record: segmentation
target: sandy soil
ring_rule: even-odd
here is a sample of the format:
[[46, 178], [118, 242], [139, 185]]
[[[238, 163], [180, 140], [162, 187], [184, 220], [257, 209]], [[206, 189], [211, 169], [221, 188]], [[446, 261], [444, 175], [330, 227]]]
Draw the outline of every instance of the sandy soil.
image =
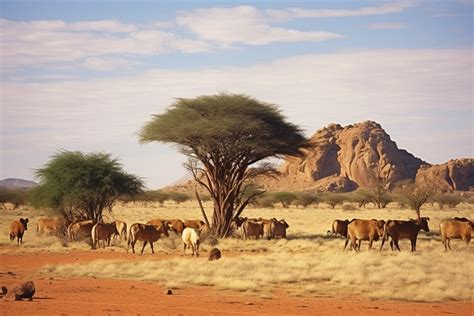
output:
[[206, 287], [177, 289], [173, 291], [173, 295], [165, 295], [165, 289], [154, 283], [140, 281], [87, 278], [57, 278], [38, 273], [39, 269], [48, 264], [86, 262], [99, 259], [110, 260], [124, 259], [136, 261], [143, 260], [160, 260], [171, 256], [146, 254], [142, 256], [122, 253], [95, 251], [75, 251], [68, 253], [55, 253], [41, 252], [18, 254], [13, 253], [0, 255], [0, 285], [10, 289], [23, 281], [32, 280], [35, 284], [37, 290], [34, 301], [16, 301], [10, 300], [0, 300], [0, 314], [5, 315], [32, 314], [147, 314], [168, 315], [276, 315], [428, 315], [474, 315], [474, 302], [455, 302], [421, 303], [399, 301], [373, 300], [357, 296], [318, 297], [313, 295], [301, 297], [290, 296], [284, 289], [278, 287], [270, 298], [262, 298], [256, 295], [227, 291], [219, 291]]

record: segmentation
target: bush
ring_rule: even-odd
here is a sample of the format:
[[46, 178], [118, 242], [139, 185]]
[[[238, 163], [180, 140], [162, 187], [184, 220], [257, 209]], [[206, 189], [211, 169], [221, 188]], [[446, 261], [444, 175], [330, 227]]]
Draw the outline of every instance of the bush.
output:
[[267, 194], [265, 194], [260, 196], [250, 203], [256, 207], [263, 208], [273, 208], [274, 206], [275, 201], [273, 197]]
[[347, 198], [342, 194], [340, 193], [327, 193], [323, 195], [323, 201], [326, 203], [333, 209], [338, 205], [342, 205]]
[[301, 207], [305, 208], [310, 205], [314, 204], [316, 205], [320, 202], [320, 198], [314, 193], [298, 193], [296, 199], [294, 202], [294, 204], [298, 206], [303, 206]]
[[374, 193], [361, 189], [356, 189], [358, 190], [352, 192], [347, 195], [349, 201], [353, 202], [358, 204], [359, 207], [364, 207], [369, 203], [373, 201], [375, 197]]
[[454, 208], [464, 200], [463, 197], [460, 196], [456, 194], [440, 194], [436, 196], [435, 195], [434, 200], [438, 205], [440, 209], [443, 209], [446, 204], [449, 208]]
[[177, 204], [179, 204], [187, 201], [191, 199], [192, 198], [188, 195], [184, 193], [178, 192], [169, 192], [168, 195], [169, 199], [173, 201]]
[[0, 189], [0, 204], [2, 204], [3, 208], [6, 209], [6, 203], [10, 203], [13, 205], [13, 209], [16, 209], [22, 205], [26, 205], [28, 203], [29, 195], [29, 190], [25, 189], [9, 189], [4, 188]]
[[354, 211], [360, 209], [352, 204], [345, 204], [343, 205], [342, 206], [342, 210], [345, 211]]
[[275, 202], [280, 202], [284, 208], [288, 208], [297, 198], [297, 196], [295, 193], [289, 192], [276, 192], [272, 194]]

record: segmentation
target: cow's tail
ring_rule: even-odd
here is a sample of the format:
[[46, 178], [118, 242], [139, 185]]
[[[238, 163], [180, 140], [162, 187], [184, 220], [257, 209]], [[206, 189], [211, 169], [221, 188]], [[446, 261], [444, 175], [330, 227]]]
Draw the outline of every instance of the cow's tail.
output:
[[92, 249], [96, 249], [96, 244], [98, 240], [97, 229], [97, 224], [95, 224], [92, 228], [91, 232], [92, 242]]

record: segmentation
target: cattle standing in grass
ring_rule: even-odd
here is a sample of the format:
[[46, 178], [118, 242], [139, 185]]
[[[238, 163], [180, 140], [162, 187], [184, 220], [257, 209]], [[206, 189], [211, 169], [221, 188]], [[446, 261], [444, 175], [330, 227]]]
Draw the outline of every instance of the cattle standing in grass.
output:
[[17, 240], [17, 245], [22, 244], [23, 237], [24, 233], [27, 229], [27, 225], [29, 221], [28, 218], [22, 219], [24, 218], [19, 218], [21, 219], [12, 222], [10, 226], [10, 232], [9, 236], [11, 241], [13, 241], [16, 236]]
[[115, 223], [98, 223], [93, 226], [91, 230], [92, 242], [92, 249], [96, 249], [102, 239], [103, 242], [102, 245], [104, 249], [107, 242], [107, 246], [110, 246], [110, 241], [112, 236], [114, 235], [118, 235], [118, 232]]
[[269, 240], [274, 237], [271, 230], [271, 224], [273, 220], [277, 220], [275, 219], [265, 219], [259, 218], [257, 221], [257, 222], [262, 224], [263, 226], [262, 237], [266, 238]]
[[253, 237], [255, 237], [255, 239], [258, 239], [262, 234], [263, 236], [263, 224], [249, 220], [246, 220], [242, 225], [243, 238], [245, 239], [249, 239]]
[[451, 249], [450, 244], [450, 239], [461, 239], [466, 242], [466, 245], [468, 245], [470, 241], [472, 232], [474, 227], [474, 222], [461, 220], [449, 219], [444, 219], [439, 225], [442, 242], [444, 246], [446, 251]]
[[68, 231], [67, 229], [68, 236], [71, 241], [73, 241], [86, 238], [91, 237], [91, 233], [92, 227], [96, 224], [91, 220], [85, 220], [87, 221], [82, 221], [73, 223], [68, 226]]
[[115, 220], [113, 223], [115, 224], [117, 233], [120, 238], [121, 239], [127, 241], [127, 224], [123, 221], [119, 220]]
[[334, 220], [332, 224], [332, 231], [328, 231], [328, 233], [332, 233], [334, 235], [340, 235], [347, 238], [347, 229], [349, 222], [349, 220], [345, 219], [347, 220]]
[[158, 229], [163, 225], [166, 225], [164, 226], [168, 227], [168, 221], [163, 219], [152, 219], [145, 224], [150, 225], [156, 226], [154, 227]]
[[59, 237], [66, 236], [67, 232], [67, 220], [64, 218], [39, 218], [37, 221], [37, 234], [45, 234], [54, 235]]
[[201, 229], [204, 225], [205, 227], [205, 222], [201, 220], [185, 220], [184, 222], [184, 226], [188, 228]]
[[199, 254], [200, 236], [201, 232], [199, 229], [197, 229], [186, 227], [183, 231], [182, 235], [182, 239], [184, 247], [184, 255], [186, 255], [186, 250], [187, 246], [191, 247], [192, 251], [193, 251], [192, 256], [194, 256], [195, 252], [198, 258]]
[[423, 231], [429, 232], [428, 222], [430, 218], [424, 217], [416, 220], [410, 220], [406, 221], [400, 220], [388, 220], [384, 228], [382, 243], [380, 248], [380, 252], [381, 251], [386, 240], [391, 237], [390, 245], [392, 250], [394, 250], [393, 245], [400, 251], [398, 243], [400, 239], [409, 239], [411, 242], [411, 252], [416, 251], [416, 247], [417, 237], [420, 230], [425, 230]]
[[168, 225], [169, 229], [173, 231], [177, 234], [182, 234], [183, 231], [185, 227], [184, 222], [179, 219], [172, 219], [168, 221]]
[[286, 230], [289, 226], [286, 222], [286, 221], [282, 219], [283, 220], [277, 221], [276, 219], [272, 219], [270, 225], [270, 235], [272, 238], [277, 237], [286, 238]]
[[135, 253], [134, 246], [137, 241], [143, 241], [143, 246], [141, 252], [142, 254], [145, 247], [149, 242], [153, 255], [154, 253], [153, 242], [159, 240], [162, 235], [167, 237], [169, 236], [168, 231], [167, 225], [161, 225], [158, 229], [154, 225], [150, 225], [144, 224], [136, 223], [131, 225], [129, 235], [127, 252], [128, 252], [131, 244], [133, 253]]
[[[383, 236], [383, 233], [385, 221], [383, 220], [374, 220], [376, 219], [368, 220], [354, 219], [349, 223], [348, 228], [348, 232], [345, 244], [344, 249], [345, 250], [348, 244], [349, 240], [351, 240], [351, 247], [356, 251], [360, 251], [360, 244], [363, 239], [369, 241], [369, 251], [372, 247], [373, 242], [378, 240], [379, 238]], [[360, 242], [357, 246], [357, 239]]]

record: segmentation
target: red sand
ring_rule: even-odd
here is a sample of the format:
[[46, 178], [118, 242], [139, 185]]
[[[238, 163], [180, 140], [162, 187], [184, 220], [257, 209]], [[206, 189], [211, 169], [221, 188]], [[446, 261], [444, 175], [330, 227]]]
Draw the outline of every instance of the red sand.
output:
[[142, 281], [86, 278], [49, 277], [38, 273], [39, 269], [48, 264], [84, 262], [100, 259], [124, 259], [136, 261], [147, 260], [160, 260], [172, 256], [157, 254], [135, 255], [124, 253], [93, 251], [75, 251], [68, 254], [40, 252], [21, 254], [0, 254], [0, 286], [5, 286], [10, 289], [25, 280], [33, 280], [37, 290], [33, 301], [0, 300], [0, 314], [5, 315], [38, 314], [122, 314], [189, 315], [325, 315], [474, 315], [473, 302], [463, 302], [421, 303], [400, 301], [372, 300], [359, 296], [316, 297], [312, 296], [297, 297], [289, 296], [284, 289], [278, 288], [268, 300], [254, 295], [228, 291], [220, 291], [207, 287], [196, 287], [174, 290], [172, 295], [165, 295], [165, 289], [154, 283]]

